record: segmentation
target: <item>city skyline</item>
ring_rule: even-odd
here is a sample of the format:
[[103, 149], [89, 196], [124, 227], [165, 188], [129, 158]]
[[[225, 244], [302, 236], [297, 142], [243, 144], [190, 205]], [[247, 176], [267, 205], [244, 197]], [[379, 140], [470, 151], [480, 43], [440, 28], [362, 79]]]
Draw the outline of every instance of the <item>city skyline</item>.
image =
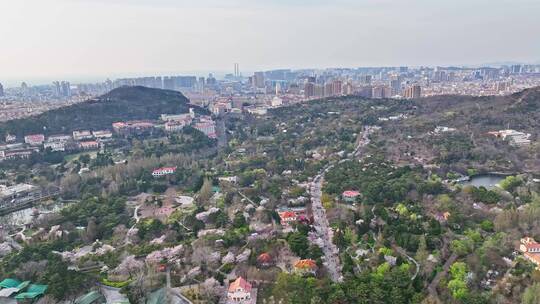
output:
[[428, 65], [410, 66], [405, 65], [385, 66], [325, 67], [316, 68], [310, 67], [297, 68], [279, 67], [270, 69], [252, 70], [242, 70], [240, 63], [233, 63], [230, 70], [173, 71], [161, 72], [139, 73], [135, 72], [131, 73], [112, 73], [108, 75], [99, 75], [83, 76], [79, 75], [55, 76], [44, 77], [40, 78], [24, 77], [12, 79], [8, 78], [0, 79], [0, 83], [5, 88], [15, 88], [20, 87], [23, 82], [29, 86], [46, 86], [55, 85], [55, 82], [62, 81], [68, 81], [73, 84], [96, 83], [101, 83], [107, 80], [130, 79], [134, 78], [155, 77], [180, 76], [186, 76], [205, 77], [212, 75], [218, 79], [223, 79], [230, 75], [232, 75], [247, 79], [255, 73], [262, 72], [268, 72], [281, 70], [302, 71], [314, 71], [319, 72], [343, 69], [344, 70], [371, 69], [391, 69], [403, 67], [418, 69], [422, 68], [433, 69], [441, 68], [445, 69], [449, 68], [468, 69], [472, 70], [484, 68], [497, 68], [505, 66], [509, 68], [515, 65], [524, 66], [536, 66], [540, 65], [540, 61], [535, 63], [512, 61], [503, 61], [481, 64], [459, 65], [442, 65], [432, 66]]
[[61, 0], [47, 1], [27, 0], [0, 4], [0, 35], [3, 39], [0, 76], [1, 82], [10, 86], [15, 82], [44, 79], [40, 83], [50, 83], [54, 78], [86, 81], [106, 78], [148, 75], [221, 73], [232, 72], [234, 63], [240, 63], [240, 72], [249, 73], [257, 70], [374, 66], [446, 66], [481, 65], [487, 62], [515, 61], [525, 63], [539, 63], [540, 42], [528, 38], [528, 34], [540, 31], [540, 24], [534, 14], [540, 7], [540, 3], [528, 0], [512, 1], [454, 1], [450, 3], [433, 3], [421, 0], [403, 1], [316, 1], [253, 1], [235, 0], [224, 3], [210, 0], [200, 1], [196, 4], [179, 1], [162, 0], [70, 1]]

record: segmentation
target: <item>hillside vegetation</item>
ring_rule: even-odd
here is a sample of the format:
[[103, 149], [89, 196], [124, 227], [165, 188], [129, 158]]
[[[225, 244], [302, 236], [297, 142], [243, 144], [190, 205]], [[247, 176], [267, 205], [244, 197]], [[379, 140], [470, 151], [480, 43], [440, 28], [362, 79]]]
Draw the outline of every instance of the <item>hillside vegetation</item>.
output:
[[161, 113], [173, 114], [188, 113], [190, 106], [198, 113], [207, 114], [206, 110], [198, 107], [189, 105], [189, 101], [181, 92], [136, 86], [137, 87], [123, 87], [115, 89], [97, 99], [45, 112], [37, 116], [0, 123], [0, 137], [8, 133], [22, 136], [38, 132], [48, 134], [68, 133], [74, 130], [86, 129], [95, 130], [109, 128], [113, 122], [128, 120], [157, 119]]

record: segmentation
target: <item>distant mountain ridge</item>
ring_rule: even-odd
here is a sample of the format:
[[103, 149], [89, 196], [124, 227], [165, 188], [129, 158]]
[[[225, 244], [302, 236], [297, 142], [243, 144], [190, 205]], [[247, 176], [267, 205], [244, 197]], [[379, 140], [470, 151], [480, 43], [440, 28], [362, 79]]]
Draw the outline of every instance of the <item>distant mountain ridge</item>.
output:
[[113, 122], [131, 120], [158, 119], [161, 114], [180, 114], [189, 112], [189, 108], [194, 108], [195, 113], [204, 114], [209, 114], [208, 110], [189, 104], [189, 100], [181, 93], [177, 91], [157, 89], [138, 86], [133, 87], [121, 87], [113, 90], [93, 100], [45, 112], [36, 116], [0, 123], [0, 135], [11, 134], [17, 135], [18, 137], [34, 133], [43, 133], [47, 135], [63, 133], [69, 133], [75, 130], [87, 129], [91, 130], [110, 129]]

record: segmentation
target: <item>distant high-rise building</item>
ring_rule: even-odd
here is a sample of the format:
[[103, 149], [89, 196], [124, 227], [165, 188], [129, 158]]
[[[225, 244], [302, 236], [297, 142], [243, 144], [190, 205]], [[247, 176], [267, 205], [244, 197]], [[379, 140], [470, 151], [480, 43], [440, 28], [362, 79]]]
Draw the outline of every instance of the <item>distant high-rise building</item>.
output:
[[275, 70], [265, 71], [265, 78], [268, 80], [287, 80], [287, 75], [291, 73], [291, 70], [287, 69], [278, 69], [280, 70]]
[[368, 85], [369, 86], [364, 86], [360, 87], [357, 94], [359, 95], [357, 96], [368, 98], [372, 98], [372, 92], [373, 94], [372, 86]]
[[342, 81], [340, 80], [336, 80], [332, 82], [333, 90], [333, 95], [341, 95], [342, 93]]
[[324, 87], [323, 85], [319, 85], [315, 84], [314, 87], [314, 97], [324, 97]]
[[334, 95], [333, 84], [334, 83], [328, 82], [327, 82], [324, 87], [324, 96], [327, 97], [332, 96]]
[[391, 97], [392, 93], [392, 89], [390, 87], [386, 86], [377, 86], [372, 88], [372, 98], [379, 98], [377, 99], [383, 98], [387, 98]]
[[0, 82], [0, 97], [4, 96], [4, 89], [2, 84]]
[[433, 80], [437, 82], [444, 82], [448, 81], [448, 77], [446, 71], [444, 70], [438, 70], [434, 72], [433, 76]]
[[170, 90], [174, 90], [174, 81], [172, 77], [165, 76], [163, 79], [163, 89]]
[[361, 81], [363, 84], [367, 84], [367, 85], [371, 84], [372, 78], [372, 76], [370, 75], [364, 75], [361, 80]]
[[61, 95], [64, 97], [70, 97], [71, 95], [71, 87], [70, 83], [66, 81], [62, 81], [61, 84]]
[[264, 72], [255, 72], [253, 78], [253, 86], [256, 88], [264, 88], [265, 86], [265, 79]]
[[205, 88], [205, 78], [203, 77], [199, 77], [198, 80], [198, 88], [200, 92], [203, 92]]
[[419, 85], [412, 85], [406, 89], [404, 93], [404, 97], [408, 99], [413, 99], [420, 98], [421, 96], [421, 86]]
[[54, 81], [53, 84], [53, 92], [54, 96], [59, 97], [70, 97], [71, 95], [71, 86], [69, 82], [65, 81]]
[[156, 88], [163, 89], [163, 84], [162, 77], [160, 76], [154, 78], [154, 83], [153, 87]]
[[280, 82], [276, 82], [275, 89], [275, 95], [277, 96], [281, 94], [281, 86]]
[[348, 96], [353, 95], [354, 91], [354, 88], [351, 82], [347, 82], [343, 85], [342, 90], [342, 95]]
[[210, 73], [206, 80], [206, 84], [210, 86], [215, 86], [217, 84], [217, 80], [216, 79], [212, 73]]
[[315, 84], [311, 82], [306, 82], [304, 86], [304, 97], [306, 98], [310, 98], [315, 96]]
[[501, 92], [506, 91], [508, 87], [509, 87], [507, 82], [503, 81], [500, 81], [496, 83], [495, 90], [499, 92]]
[[234, 63], [234, 77], [238, 78], [239, 77], [240, 77], [239, 65], [238, 63]]
[[54, 81], [53, 84], [53, 92], [54, 96], [59, 97], [61, 96], [61, 86], [59, 81]]

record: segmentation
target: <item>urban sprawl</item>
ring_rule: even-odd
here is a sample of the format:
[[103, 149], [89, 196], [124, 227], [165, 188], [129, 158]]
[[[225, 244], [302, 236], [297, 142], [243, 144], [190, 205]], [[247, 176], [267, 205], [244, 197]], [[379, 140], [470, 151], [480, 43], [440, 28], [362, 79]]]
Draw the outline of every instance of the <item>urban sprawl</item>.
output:
[[181, 91], [194, 104], [209, 107], [214, 114], [239, 111], [264, 114], [267, 108], [280, 106], [318, 98], [348, 95], [372, 98], [413, 98], [440, 95], [471, 95], [475, 96], [506, 95], [531, 87], [540, 85], [540, 65], [516, 65], [496, 67], [465, 68], [459, 67], [384, 67], [362, 68], [307, 69], [299, 70], [283, 69], [257, 72], [246, 78], [240, 71], [239, 65], [235, 63], [233, 73], [227, 74], [219, 80], [211, 73], [208, 77], [186, 76], [161, 76], [117, 79], [113, 81], [107, 80], [102, 83], [88, 83], [72, 84], [67, 81], [56, 81], [49, 85], [31, 86], [24, 81], [19, 87], [5, 88], [0, 84], [0, 122], [35, 115], [45, 111], [88, 100], [121, 86], [140, 86]]

